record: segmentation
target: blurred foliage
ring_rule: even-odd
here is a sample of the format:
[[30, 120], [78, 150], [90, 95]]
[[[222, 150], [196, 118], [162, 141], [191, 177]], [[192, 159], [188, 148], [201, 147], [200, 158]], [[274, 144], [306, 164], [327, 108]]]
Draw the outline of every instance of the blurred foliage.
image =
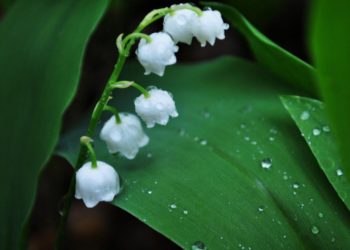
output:
[[314, 71], [313, 67], [279, 46], [265, 36], [258, 30], [242, 15], [233, 7], [212, 2], [204, 2], [207, 6], [211, 6], [218, 10], [229, 20], [231, 24], [241, 32], [248, 42], [257, 62], [266, 67], [270, 71], [277, 75], [292, 85], [301, 89], [308, 91], [309, 94], [316, 95], [316, 89]]
[[1, 137], [0, 146], [1, 155], [0, 160], [0, 224], [0, 249], [17, 249], [20, 242], [21, 229], [29, 213], [34, 200], [38, 178], [41, 169], [51, 156], [57, 142], [63, 113], [74, 96], [79, 78], [84, 50], [89, 37], [105, 9], [107, 1], [92, 2], [67, 0], [53, 3], [49, 0], [40, 0], [30, 1], [22, 0], [15, 3], [0, 24], [0, 49], [1, 53], [0, 62], [0, 111], [2, 119], [0, 125], [0, 130], [4, 132]]
[[339, 143], [346, 177], [350, 183], [350, 117], [349, 113], [350, 101], [350, 73], [349, 66], [350, 44], [350, 17], [349, 13], [350, 5], [350, 1], [346, 0], [336, 0], [332, 1], [324, 0], [315, 1], [315, 3], [311, 19], [311, 48], [315, 64], [317, 68], [320, 92], [326, 103], [334, 131]]

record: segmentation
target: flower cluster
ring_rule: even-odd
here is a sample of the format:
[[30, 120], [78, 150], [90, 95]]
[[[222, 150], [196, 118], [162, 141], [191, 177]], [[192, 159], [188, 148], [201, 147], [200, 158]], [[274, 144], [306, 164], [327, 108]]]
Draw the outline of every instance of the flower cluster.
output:
[[[153, 73], [163, 77], [165, 67], [176, 63], [176, 58], [175, 54], [178, 50], [177, 43], [180, 42], [190, 45], [194, 36], [199, 41], [202, 47], [205, 47], [207, 42], [213, 46], [215, 43], [216, 38], [221, 40], [225, 38], [225, 32], [230, 26], [224, 22], [219, 11], [212, 10], [210, 9], [197, 13], [189, 9], [179, 9], [167, 14], [164, 19], [163, 31], [151, 34], [149, 43], [146, 39], [141, 39], [136, 52], [139, 61], [145, 69], [145, 74], [147, 75]], [[172, 7], [175, 9], [188, 6], [188, 4], [181, 4]]]
[[[121, 56], [127, 56], [129, 51], [125, 52], [125, 48], [129, 48], [129, 41], [136, 38], [141, 38], [136, 53], [138, 59], [145, 69], [145, 75], [152, 73], [163, 76], [166, 66], [175, 64], [177, 60], [175, 54], [180, 49], [175, 45], [179, 42], [190, 44], [195, 36], [203, 48], [207, 43], [214, 45], [216, 39], [224, 39], [228, 25], [223, 22], [220, 12], [209, 9], [203, 11], [188, 4], [181, 4], [160, 10], [166, 10], [160, 13], [164, 16], [164, 24], [163, 31], [154, 33], [150, 35], [135, 32], [123, 39], [121, 34], [117, 40], [117, 45]], [[123, 89], [132, 86], [143, 92], [134, 101], [136, 115], [128, 113], [120, 113], [114, 108], [107, 105], [108, 100], [104, 103], [102, 108], [97, 106], [94, 112], [105, 110], [111, 111], [113, 115], [105, 122], [100, 133], [100, 137], [106, 144], [109, 153], [114, 154], [118, 153], [128, 159], [134, 159], [141, 148], [149, 144], [149, 138], [145, 133], [138, 115], [143, 120], [148, 128], [152, 128], [157, 124], [166, 125], [171, 117], [176, 118], [178, 114], [172, 94], [167, 91], [152, 87], [147, 90], [137, 83], [130, 81], [120, 81], [118, 82], [109, 82], [110, 86], [105, 89]], [[114, 197], [120, 191], [119, 177], [114, 168], [106, 163], [97, 160], [91, 143], [92, 139], [83, 136], [81, 141], [90, 153], [91, 161], [86, 163], [76, 172], [76, 188], [75, 197], [83, 200], [87, 207], [92, 207], [101, 201], [112, 201]], [[153, 22], [152, 16], [147, 15], [141, 24]], [[96, 105], [101, 105], [101, 101]]]

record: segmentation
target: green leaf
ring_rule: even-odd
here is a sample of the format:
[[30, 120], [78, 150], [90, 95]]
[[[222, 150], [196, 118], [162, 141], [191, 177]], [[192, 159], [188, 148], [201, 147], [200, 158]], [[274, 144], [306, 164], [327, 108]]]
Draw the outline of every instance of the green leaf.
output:
[[322, 95], [327, 107], [331, 122], [334, 127], [334, 131], [340, 145], [340, 150], [344, 166], [345, 174], [350, 183], [350, 118], [348, 109], [350, 106], [350, 84], [349, 86], [350, 78], [349, 62], [350, 48], [350, 34], [349, 30], [350, 20], [349, 10], [350, 6], [350, 1], [346, 0], [337, 0], [333, 1], [319, 0], [314, 3], [313, 13], [311, 21], [311, 44], [313, 56], [318, 73], [319, 87]]
[[1, 137], [0, 148], [1, 152], [0, 163], [0, 249], [17, 249], [20, 240], [21, 228], [29, 214], [34, 200], [38, 176], [42, 167], [50, 157], [57, 142], [62, 115], [76, 92], [84, 50], [89, 37], [103, 13], [107, 5], [107, 0], [99, 1], [66, 0], [60, 1], [38, 0], [26, 1], [17, 1], [0, 24], [0, 105], [1, 121], [0, 125]]
[[280, 77], [286, 82], [300, 89], [306, 90], [310, 95], [317, 95], [315, 80], [315, 72], [312, 66], [311, 66], [297, 57], [280, 47], [264, 35], [258, 30], [237, 10], [233, 7], [219, 3], [213, 2], [204, 2], [202, 3], [220, 11], [224, 17], [228, 19], [234, 28], [240, 31], [247, 40], [254, 55], [258, 63], [259, 63], [265, 67], [270, 71]]
[[299, 128], [325, 174], [332, 185], [349, 210], [350, 210], [350, 185], [345, 178], [339, 152], [334, 136], [331, 132], [328, 120], [325, 113], [325, 105], [319, 101], [312, 99], [295, 96], [285, 96], [280, 98], [288, 111]]
[[[134, 80], [139, 83], [156, 83], [160, 88], [170, 90], [174, 95], [180, 116], [170, 121], [168, 125], [146, 130], [151, 139], [149, 145], [142, 149], [136, 159], [131, 161], [109, 155], [103, 142], [95, 137], [95, 148], [99, 159], [107, 162], [115, 167], [123, 179], [123, 190], [112, 203], [132, 214], [186, 249], [191, 249], [192, 244], [200, 240], [210, 249], [234, 249], [238, 247], [257, 249], [311, 249], [347, 249], [350, 245], [350, 233], [349, 213], [328, 182], [278, 98], [278, 94], [291, 92], [280, 80], [252, 63], [233, 58], [223, 58], [218, 60], [200, 64], [169, 67], [164, 77], [149, 76], [145, 77], [140, 65], [130, 65], [123, 79]], [[71, 131], [62, 140], [57, 152], [73, 164], [77, 156], [79, 137], [85, 133], [84, 126]], [[132, 101], [139, 92], [122, 90], [117, 92], [115, 105], [122, 110], [133, 110]], [[269, 158], [273, 162], [269, 169]]]

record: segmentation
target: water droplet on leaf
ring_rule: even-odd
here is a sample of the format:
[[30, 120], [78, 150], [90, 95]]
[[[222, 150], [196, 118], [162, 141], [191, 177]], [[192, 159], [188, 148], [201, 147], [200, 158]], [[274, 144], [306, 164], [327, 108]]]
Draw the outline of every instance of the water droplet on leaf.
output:
[[272, 159], [270, 158], [266, 158], [262, 160], [261, 163], [261, 167], [265, 169], [270, 169], [272, 165]]
[[311, 114], [307, 111], [303, 111], [300, 116], [301, 121], [302, 120], [306, 120], [309, 119], [310, 115]]
[[315, 235], [319, 233], [319, 231], [318, 227], [314, 226], [312, 226], [311, 231], [314, 235], [315, 233]]
[[207, 249], [205, 245], [202, 241], [197, 241], [194, 243], [193, 244], [191, 248], [193, 250], [205, 250]]
[[315, 136], [319, 136], [321, 134], [321, 130], [317, 128], [314, 128], [312, 131], [313, 135]]

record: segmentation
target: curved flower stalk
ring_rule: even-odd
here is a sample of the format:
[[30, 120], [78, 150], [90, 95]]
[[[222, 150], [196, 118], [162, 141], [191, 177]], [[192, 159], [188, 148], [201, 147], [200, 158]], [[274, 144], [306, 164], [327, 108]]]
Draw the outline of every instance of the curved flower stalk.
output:
[[[77, 171], [76, 176], [72, 180], [63, 210], [56, 241], [56, 248], [59, 249], [75, 189], [75, 197], [83, 200], [87, 207], [92, 207], [101, 201], [111, 201], [120, 191], [118, 174], [113, 167], [106, 163], [97, 160], [93, 147], [93, 138], [103, 110], [112, 112], [113, 116], [105, 123], [100, 134], [101, 139], [106, 142], [108, 151], [113, 154], [117, 152], [129, 159], [133, 159], [137, 154], [140, 148], [148, 145], [149, 139], [144, 132], [138, 118], [131, 114], [119, 113], [116, 108], [108, 105], [113, 90], [134, 87], [143, 94], [135, 99], [135, 111], [145, 122], [148, 128], [152, 128], [156, 124], [166, 125], [171, 117], [177, 117], [178, 113], [172, 96], [168, 91], [157, 89], [147, 90], [140, 85], [132, 81], [117, 81], [132, 47], [139, 38], [140, 40], [136, 53], [139, 60], [145, 69], [145, 74], [154, 73], [162, 77], [166, 66], [175, 64], [177, 60], [175, 54], [179, 50], [175, 43], [180, 42], [191, 44], [192, 38], [196, 37], [203, 47], [208, 42], [213, 46], [216, 39], [225, 39], [224, 31], [229, 27], [223, 21], [219, 12], [210, 10], [202, 11], [198, 8], [189, 4], [181, 4], [155, 10], [147, 14], [135, 30], [127, 36], [119, 35], [116, 41], [119, 54], [118, 59], [100, 98], [92, 113], [86, 135], [81, 138], [80, 150], [76, 166]], [[148, 35], [141, 32], [149, 25], [164, 17], [164, 30]], [[87, 154], [91, 159], [87, 162]]]

